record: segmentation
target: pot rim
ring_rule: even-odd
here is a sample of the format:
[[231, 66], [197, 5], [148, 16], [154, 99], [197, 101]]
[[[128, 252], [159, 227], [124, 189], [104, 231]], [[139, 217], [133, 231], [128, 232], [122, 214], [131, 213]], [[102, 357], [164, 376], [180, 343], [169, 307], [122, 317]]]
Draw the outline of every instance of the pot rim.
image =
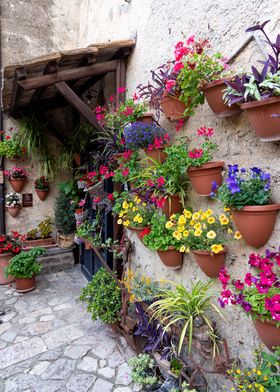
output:
[[239, 210], [237, 209], [232, 208], [232, 212], [237, 214], [241, 212], [256, 212], [269, 211], [273, 211], [280, 210], [280, 203], [276, 203], [274, 204], [262, 205], [250, 206], [246, 206]]
[[157, 252], [163, 252], [174, 251], [174, 250], [178, 252], [180, 252], [174, 247], [176, 246], [169, 246], [167, 250], [162, 250], [158, 249]]
[[142, 231], [146, 228], [150, 228], [152, 226], [150, 225], [146, 226], [140, 227], [127, 226], [127, 230], [128, 229], [132, 231]]
[[153, 117], [154, 116], [153, 112], [146, 112], [141, 116], [144, 117]]
[[196, 250], [190, 249], [192, 253], [199, 255], [213, 255], [214, 258], [215, 255], [224, 254], [222, 253], [226, 253], [230, 250], [229, 249], [227, 246], [223, 246], [223, 250], [217, 253], [213, 253], [209, 251], [203, 250]]
[[45, 192], [49, 192], [49, 188], [48, 190], [43, 190], [36, 188], [35, 189], [36, 191]]
[[258, 318], [254, 319], [253, 320], [254, 325], [256, 322], [264, 324], [268, 324], [271, 325], [276, 326], [276, 320], [264, 320], [266, 321], [261, 320]]
[[225, 161], [212, 161], [205, 163], [198, 167], [194, 166], [190, 166], [188, 169], [188, 171], [193, 172], [191, 171], [205, 170], [214, 168], [223, 167], [225, 166]]
[[5, 208], [21, 208], [21, 206], [13, 206], [15, 207], [11, 206], [6, 206], [5, 204]]
[[199, 89], [201, 89], [203, 91], [211, 88], [221, 84], [225, 84], [225, 81], [229, 81], [232, 79], [230, 78], [223, 78], [210, 82], [209, 82]]
[[9, 177], [9, 181], [25, 181], [27, 177], [21, 178], [19, 178]]
[[257, 101], [247, 102], [240, 105], [241, 109], [249, 109], [257, 107], [271, 104], [275, 103], [280, 102], [280, 96], [276, 96], [278, 97], [272, 97], [260, 100], [261, 101]]

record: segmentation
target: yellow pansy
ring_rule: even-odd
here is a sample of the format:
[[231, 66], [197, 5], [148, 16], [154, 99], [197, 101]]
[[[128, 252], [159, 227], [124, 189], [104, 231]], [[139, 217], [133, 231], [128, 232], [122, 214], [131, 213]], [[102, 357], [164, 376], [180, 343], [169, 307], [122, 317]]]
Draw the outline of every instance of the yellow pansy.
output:
[[193, 221], [194, 220], [198, 220], [200, 217], [200, 213], [199, 212], [195, 212], [192, 216]]
[[140, 216], [138, 219], [138, 223], [142, 223], [143, 222], [143, 218]]
[[218, 253], [222, 251], [223, 250], [223, 246], [220, 244], [221, 245], [215, 244], [211, 246], [211, 251], [214, 253]]
[[208, 223], [211, 224], [215, 223], [215, 218], [213, 217], [209, 217], [207, 220]]
[[183, 212], [183, 213], [185, 217], [185, 218], [190, 219], [192, 217], [192, 213], [188, 210], [184, 209]]
[[194, 226], [195, 222], [196, 221], [192, 220], [188, 223], [192, 226]]
[[202, 221], [207, 219], [207, 215], [204, 213], [202, 213], [201, 218]]
[[227, 218], [225, 214], [221, 214], [219, 217], [219, 219], [220, 221], [226, 218]]
[[205, 213], [206, 217], [210, 217], [213, 213], [214, 212], [210, 209], [208, 209]]
[[184, 225], [186, 222], [186, 218], [182, 215], [181, 215], [178, 220], [178, 224], [180, 225]]
[[185, 253], [186, 247], [183, 245], [182, 245], [179, 250], [179, 251], [183, 253], [184, 251]]
[[178, 226], [178, 230], [179, 232], [183, 232], [185, 230], [185, 226]]
[[180, 240], [182, 238], [182, 234], [178, 231], [176, 231], [173, 233], [173, 237], [177, 239], [178, 240]]
[[133, 203], [131, 201], [129, 204], [130, 209], [131, 208], [133, 207]]
[[122, 222], [122, 219], [118, 219], [117, 222], [118, 224], [122, 224], [123, 220]]
[[213, 239], [217, 236], [216, 235], [215, 231], [211, 230], [206, 234], [206, 235], [208, 239]]
[[239, 231], [236, 231], [234, 235], [235, 240], [236, 239], [238, 239], [242, 238], [242, 237]]
[[128, 221], [127, 219], [124, 223], [123, 221], [123, 225], [127, 227], [130, 223], [129, 219]]
[[128, 201], [124, 201], [122, 204], [122, 208], [124, 209], [128, 209], [129, 206], [127, 202]]
[[198, 230], [201, 229], [201, 224], [200, 223], [196, 223], [194, 226], [194, 229]]
[[194, 232], [194, 236], [197, 236], [195, 237], [200, 236], [201, 236], [202, 232], [202, 230], [198, 229], [200, 230], [195, 230]]
[[122, 210], [119, 214], [120, 219], [122, 216], [123, 218], [124, 213]]
[[188, 230], [184, 230], [183, 232], [183, 236], [186, 237], [190, 236], [189, 235], [189, 231]]
[[229, 224], [229, 219], [227, 218], [222, 219], [220, 221], [221, 225], [225, 225]]
[[138, 222], [138, 215], [136, 215], [133, 219], [134, 222]]
[[175, 226], [173, 225], [175, 224], [170, 221], [168, 221], [165, 226], [168, 230], [169, 229], [173, 226]]

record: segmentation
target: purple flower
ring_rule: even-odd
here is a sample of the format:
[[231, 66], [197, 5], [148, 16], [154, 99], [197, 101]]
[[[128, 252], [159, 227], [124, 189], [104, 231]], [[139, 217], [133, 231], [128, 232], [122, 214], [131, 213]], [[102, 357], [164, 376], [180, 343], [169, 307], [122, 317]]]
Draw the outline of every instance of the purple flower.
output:
[[213, 180], [212, 185], [211, 191], [213, 192], [217, 190], [218, 188], [217, 182], [215, 180], [214, 182]]
[[215, 192], [211, 192], [209, 196], [211, 197], [209, 198], [215, 198], [216, 196]]
[[268, 182], [264, 187], [265, 192], [266, 191], [269, 191], [270, 187], [270, 183]]
[[227, 186], [228, 188], [232, 195], [233, 194], [238, 193], [240, 192], [240, 188], [238, 182], [237, 182], [235, 177], [233, 176], [231, 176], [227, 178], [226, 181], [228, 185]]
[[250, 312], [252, 308], [251, 304], [247, 302], [243, 301], [242, 305], [243, 309], [247, 312]]
[[228, 165], [229, 170], [229, 174], [228, 174], [230, 178], [233, 174], [234, 175], [239, 171], [238, 166], [237, 164], [233, 165]]
[[244, 172], [245, 174], [246, 170], [245, 168], [241, 168], [240, 170], [243, 174]]

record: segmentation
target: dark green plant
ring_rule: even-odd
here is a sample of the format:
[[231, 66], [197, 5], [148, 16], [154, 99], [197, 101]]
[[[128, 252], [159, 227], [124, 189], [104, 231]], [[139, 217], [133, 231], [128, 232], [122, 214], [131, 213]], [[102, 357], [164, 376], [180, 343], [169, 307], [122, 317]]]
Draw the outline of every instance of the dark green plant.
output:
[[11, 259], [8, 266], [5, 271], [5, 275], [7, 276], [11, 275], [15, 278], [31, 278], [37, 275], [41, 272], [41, 264], [36, 261], [37, 257], [44, 255], [46, 252], [46, 250], [42, 248], [36, 247], [27, 252], [22, 252], [17, 255]]
[[157, 378], [155, 374], [156, 363], [155, 362], [148, 354], [140, 354], [136, 357], [134, 357], [129, 360], [128, 363], [132, 371], [131, 373], [131, 377], [133, 381], [137, 384], [145, 386], [151, 386], [157, 384]]
[[165, 215], [161, 215], [158, 211], [153, 216], [151, 222], [151, 231], [143, 237], [143, 242], [145, 246], [154, 251], [161, 250], [167, 250], [169, 246], [175, 246], [176, 249], [179, 250], [181, 244], [173, 236], [172, 231], [166, 228], [167, 219]]
[[77, 208], [78, 203], [82, 197], [82, 190], [78, 188], [77, 181], [78, 180], [72, 179], [59, 183], [59, 189], [68, 197], [69, 197], [72, 202], [73, 205], [74, 203], [74, 207]]
[[61, 190], [60, 190], [57, 198], [55, 204], [55, 214], [54, 223], [58, 231], [64, 235], [68, 235], [74, 233], [76, 228], [76, 223], [75, 216], [74, 212], [75, 208], [73, 203], [71, 203], [71, 198]]
[[0, 156], [3, 156], [9, 159], [18, 159], [24, 156], [26, 149], [21, 142], [20, 138], [19, 133], [12, 128], [10, 128], [5, 134], [2, 141], [0, 141]]
[[170, 369], [171, 371], [174, 375], [179, 376], [181, 370], [183, 366], [182, 362], [177, 358], [173, 358], [175, 359], [172, 359], [170, 365]]
[[86, 287], [82, 289], [82, 292], [79, 299], [87, 304], [87, 309], [91, 314], [93, 320], [99, 319], [105, 323], [113, 324], [115, 322], [120, 319], [121, 303], [122, 305], [121, 296], [121, 290], [116, 281], [104, 268], [101, 268], [93, 277]]

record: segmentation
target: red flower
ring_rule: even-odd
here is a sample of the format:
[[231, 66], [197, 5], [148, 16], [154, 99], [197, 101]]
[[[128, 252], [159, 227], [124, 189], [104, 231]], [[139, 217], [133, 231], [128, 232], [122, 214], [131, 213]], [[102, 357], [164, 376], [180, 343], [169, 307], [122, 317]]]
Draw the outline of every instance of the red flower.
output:
[[125, 141], [122, 137], [122, 140], [121, 138], [119, 142], [121, 145], [125, 145]]
[[111, 201], [114, 201], [114, 194], [112, 193], [108, 195], [108, 199]]
[[201, 148], [200, 150], [196, 149], [194, 150], [189, 152], [189, 154], [188, 154], [191, 159], [194, 159], [199, 158], [203, 155], [203, 151]]
[[176, 85], [176, 81], [174, 80], [167, 80], [166, 83], [166, 89], [169, 93]]
[[157, 198], [156, 203], [157, 207], [162, 209], [164, 206], [166, 199], [166, 197], [162, 197], [158, 199]]
[[142, 238], [151, 232], [151, 229], [147, 227], [148, 228], [145, 228], [141, 231], [140, 236]]
[[134, 101], [137, 101], [139, 99], [136, 93], [134, 93], [133, 98]]
[[175, 130], [176, 128], [176, 132], [180, 131], [184, 126], [184, 119], [179, 119], [177, 122], [176, 126]]
[[174, 72], [179, 72], [184, 66], [184, 64], [180, 61], [179, 61], [175, 63], [174, 68], [173, 67]]
[[100, 202], [101, 198], [99, 195], [98, 197], [97, 197], [94, 199], [93, 200], [94, 203], [96, 203]]
[[126, 108], [122, 113], [123, 115], [128, 116], [133, 115], [134, 112], [132, 108], [128, 106]]
[[6, 136], [5, 138], [6, 140], [10, 140], [12, 138], [10, 136]]
[[163, 176], [162, 176], [158, 178], [157, 181], [158, 186], [160, 187], [164, 186], [165, 182], [165, 180]]
[[117, 90], [118, 93], [125, 93], [126, 89], [125, 87], [119, 87]]
[[115, 100], [115, 96], [110, 96], [109, 99], [110, 102], [114, 102]]
[[125, 160], [129, 160], [131, 156], [133, 153], [133, 151], [131, 150], [127, 150], [129, 151], [125, 151], [123, 154], [123, 156]]
[[101, 175], [105, 175], [108, 171], [109, 170], [107, 166], [103, 165], [101, 165], [99, 171], [99, 172]]
[[122, 171], [122, 175], [125, 177], [129, 175], [129, 170], [130, 169], [126, 168]]

